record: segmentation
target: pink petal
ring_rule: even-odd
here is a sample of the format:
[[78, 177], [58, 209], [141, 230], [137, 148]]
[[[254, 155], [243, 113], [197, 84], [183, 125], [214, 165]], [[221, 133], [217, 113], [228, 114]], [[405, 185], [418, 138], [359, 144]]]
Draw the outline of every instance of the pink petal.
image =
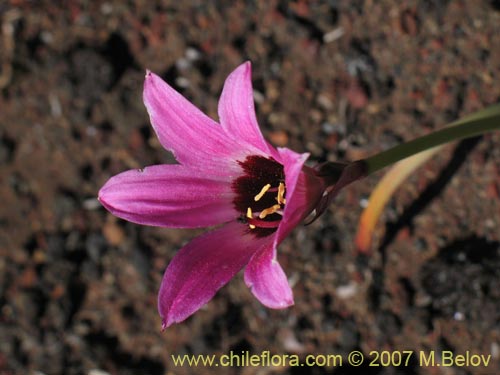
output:
[[180, 165], [158, 165], [148, 167], [142, 170], [132, 170], [124, 172], [111, 178], [101, 189], [99, 193], [99, 200], [110, 212], [119, 217], [140, 224], [170, 227], [203, 227], [215, 225], [235, 219], [239, 214], [232, 208], [233, 193], [227, 178], [210, 177], [198, 171], [192, 170]]
[[164, 328], [174, 323], [181, 322], [198, 310], [212, 298], [218, 290], [228, 282], [239, 270], [243, 268], [263, 240], [256, 239], [254, 235], [250, 234], [247, 225], [234, 221], [216, 230], [195, 238], [178, 252], [169, 265], [165, 272], [160, 289], [158, 300], [159, 312], [162, 318]]
[[293, 295], [285, 274], [276, 259], [276, 247], [314, 208], [321, 198], [324, 188], [322, 181], [313, 174], [311, 169], [303, 165], [309, 155], [296, 153], [286, 148], [278, 148], [280, 162], [284, 165], [286, 192], [286, 203], [282, 220], [275, 235], [271, 237], [269, 242], [252, 257], [245, 270], [245, 281], [256, 297], [266, 306], [272, 308], [284, 308], [293, 304]]
[[228, 136], [220, 125], [208, 117], [155, 74], [148, 72], [145, 80], [143, 98], [151, 120], [152, 125], [163, 147], [171, 151], [181, 164], [192, 165], [204, 165], [208, 168], [219, 168], [218, 161], [222, 158], [234, 156], [238, 157], [241, 153], [241, 143], [232, 136]]
[[299, 154], [286, 148], [277, 148], [284, 166], [286, 190], [286, 203], [284, 211], [283, 218], [277, 231], [277, 240], [276, 244], [279, 244], [301, 221], [305, 219], [316, 206], [320, 200], [325, 189], [323, 181], [315, 176], [310, 168], [303, 165], [310, 154]]
[[235, 137], [243, 140], [264, 152], [274, 154], [276, 151], [267, 144], [260, 130], [256, 117], [254, 106], [253, 91], [251, 79], [251, 62], [245, 62], [237, 68], [227, 77], [219, 102], [218, 112], [221, 124], [227, 133]]
[[270, 308], [279, 309], [285, 308], [294, 304], [292, 291], [290, 287], [286, 276], [276, 259], [276, 248], [272, 237], [269, 242], [252, 257], [245, 270], [244, 278], [247, 285], [258, 300], [264, 305]]

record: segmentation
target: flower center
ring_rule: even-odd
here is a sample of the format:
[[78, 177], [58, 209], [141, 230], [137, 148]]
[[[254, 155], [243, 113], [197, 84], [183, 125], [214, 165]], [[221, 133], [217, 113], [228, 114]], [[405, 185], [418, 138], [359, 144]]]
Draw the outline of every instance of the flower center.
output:
[[256, 227], [267, 228], [274, 228], [278, 226], [281, 219], [270, 221], [265, 221], [266, 217], [275, 214], [282, 216], [283, 210], [286, 200], [284, 197], [285, 191], [285, 183], [280, 181], [278, 187], [274, 188], [269, 184], [264, 185], [260, 192], [254, 197], [254, 201], [257, 202], [261, 200], [267, 192], [268, 193], [278, 192], [275, 198], [276, 202], [271, 206], [266, 208], [259, 212], [254, 212], [251, 207], [247, 207], [246, 219], [249, 224], [250, 229], [255, 229]]
[[233, 203], [237, 211], [241, 212], [240, 221], [248, 225], [249, 229], [258, 236], [266, 236], [275, 232], [278, 227], [283, 215], [283, 210], [286, 203], [286, 189], [284, 171], [283, 166], [274, 159], [260, 156], [249, 156], [243, 162], [239, 162], [244, 172], [244, 174], [233, 181], [233, 190], [237, 193]]

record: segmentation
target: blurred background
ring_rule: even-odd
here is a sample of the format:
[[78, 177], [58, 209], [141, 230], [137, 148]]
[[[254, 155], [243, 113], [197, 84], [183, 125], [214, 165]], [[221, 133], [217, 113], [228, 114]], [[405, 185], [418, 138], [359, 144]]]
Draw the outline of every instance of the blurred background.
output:
[[[381, 0], [325, 1], [38, 1], [2, 0], [0, 8], [0, 375], [85, 374], [327, 374], [500, 374], [500, 133], [496, 133], [450, 146], [410, 178], [392, 199], [378, 227], [372, 254], [358, 255], [353, 242], [360, 213], [381, 173], [345, 189], [325, 215], [308, 227], [299, 226], [279, 248], [279, 260], [293, 284], [296, 305], [283, 311], [268, 310], [253, 297], [238, 274], [206, 307], [184, 322], [162, 332], [155, 302], [163, 271], [178, 249], [202, 231], [143, 227], [114, 218], [97, 203], [96, 194], [109, 177], [128, 169], [175, 161], [155, 137], [142, 101], [142, 86], [146, 68], [155, 72], [216, 120], [217, 102], [225, 77], [244, 60], [252, 61], [256, 108], [263, 134], [275, 145], [311, 153], [311, 162], [359, 159], [428, 132], [500, 99], [500, 1]], [[170, 354], [223, 354], [246, 350], [256, 354], [268, 349], [274, 354], [342, 354], [358, 349], [367, 355], [373, 350], [451, 351], [493, 355], [489, 367], [421, 368], [415, 356], [406, 367], [316, 368], [196, 368], [174, 367]]]

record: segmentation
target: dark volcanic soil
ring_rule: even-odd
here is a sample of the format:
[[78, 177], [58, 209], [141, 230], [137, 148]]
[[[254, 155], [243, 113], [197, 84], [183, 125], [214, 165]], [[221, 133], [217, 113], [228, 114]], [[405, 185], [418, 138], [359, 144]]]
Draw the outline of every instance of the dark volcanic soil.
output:
[[[500, 100], [500, 1], [485, 1], [219, 1], [41, 1], [3, 0], [0, 4], [0, 226], [0, 375], [199, 374], [500, 374], [500, 132], [450, 147], [420, 170], [397, 192], [377, 229], [377, 241], [371, 257], [357, 254], [352, 243], [363, 202], [381, 176], [373, 176], [346, 189], [322, 218], [308, 227], [300, 227], [280, 246], [279, 259], [294, 286], [295, 306], [283, 311], [268, 310], [252, 297], [239, 274], [204, 308], [187, 321], [161, 332], [155, 297], [165, 268], [178, 249], [200, 231], [147, 228], [115, 219], [96, 202], [97, 191], [109, 177], [127, 169], [174, 161], [154, 137], [141, 97], [145, 69], [156, 72], [211, 116], [217, 119], [217, 101], [225, 78], [241, 61], [252, 60], [257, 113], [264, 134], [273, 144], [311, 153], [311, 162], [358, 159], [435, 129], [456, 118]], [[416, 351], [407, 367], [339, 367], [201, 368], [174, 367], [170, 354], [226, 354], [231, 351], [282, 354], [342, 354], [358, 349], [368, 357], [371, 351]], [[416, 352], [436, 352], [437, 361], [442, 350], [492, 355], [489, 367], [420, 367]]]

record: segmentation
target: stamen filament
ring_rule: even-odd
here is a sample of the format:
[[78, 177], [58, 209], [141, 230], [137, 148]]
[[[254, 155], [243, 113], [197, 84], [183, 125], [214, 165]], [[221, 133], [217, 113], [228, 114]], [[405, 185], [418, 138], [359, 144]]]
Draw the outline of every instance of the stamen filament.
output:
[[[269, 221], [265, 221], [257, 219], [249, 219], [248, 222], [251, 229], [254, 229], [255, 227], [264, 228], [275, 228], [279, 227], [281, 220]], [[253, 226], [254, 228], [251, 227]]]
[[264, 195], [271, 187], [271, 184], [266, 184], [261, 190], [254, 198], [255, 201], [259, 201]]

